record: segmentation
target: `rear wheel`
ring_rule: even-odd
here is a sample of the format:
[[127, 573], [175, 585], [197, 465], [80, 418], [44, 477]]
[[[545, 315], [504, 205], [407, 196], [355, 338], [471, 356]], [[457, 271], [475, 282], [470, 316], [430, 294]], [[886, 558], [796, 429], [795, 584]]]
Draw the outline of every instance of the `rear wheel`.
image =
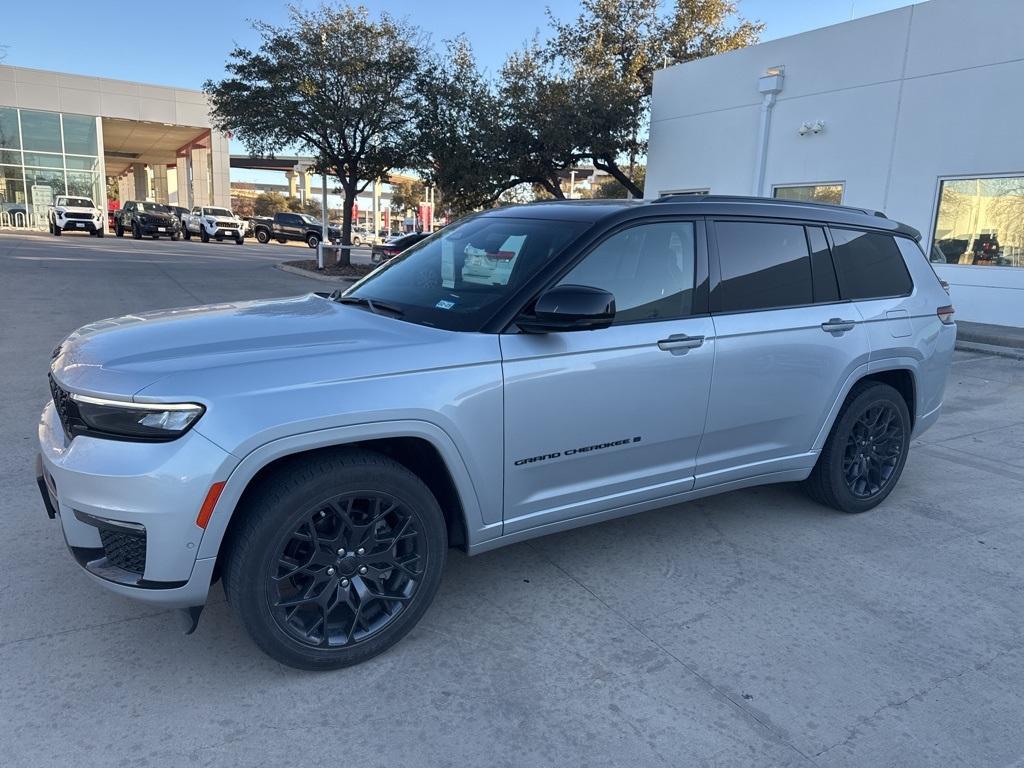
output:
[[369, 451], [345, 450], [292, 461], [263, 482], [239, 514], [241, 522], [230, 538], [224, 575], [226, 595], [257, 645], [277, 661], [302, 669], [331, 669], [358, 663], [382, 652], [402, 638], [427, 610], [437, 589], [446, 557], [447, 541], [443, 516], [435, 498], [417, 476], [390, 458]]
[[819, 502], [845, 512], [862, 512], [874, 508], [889, 495], [901, 476], [907, 457], [912, 426], [907, 405], [900, 393], [889, 385], [873, 381], [857, 383], [850, 393], [828, 437], [814, 469], [805, 484], [810, 495]]

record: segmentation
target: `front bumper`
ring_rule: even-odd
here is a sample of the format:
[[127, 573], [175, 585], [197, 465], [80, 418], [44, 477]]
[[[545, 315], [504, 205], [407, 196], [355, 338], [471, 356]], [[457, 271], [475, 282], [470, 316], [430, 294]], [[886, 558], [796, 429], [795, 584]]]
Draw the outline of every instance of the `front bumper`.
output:
[[233, 239], [244, 235], [243, 230], [239, 227], [220, 227], [218, 226], [210, 227], [204, 224], [204, 226], [209, 237], [217, 239], [231, 238]]
[[102, 224], [90, 219], [55, 219], [55, 226], [65, 232], [73, 231], [90, 232], [95, 232], [102, 228]]
[[174, 223], [162, 223], [151, 222], [147, 223], [138, 223], [140, 231], [144, 236], [181, 234], [180, 227]]
[[[188, 607], [204, 605], [214, 569], [215, 557], [196, 559], [204, 531], [194, 521], [212, 483], [225, 478], [238, 461], [194, 430], [175, 441], [164, 443], [136, 443], [79, 436], [68, 442], [51, 401], [43, 411], [38, 430], [40, 449], [37, 471], [45, 508], [59, 519], [65, 541], [74, 558], [95, 581], [112, 592], [168, 607]], [[111, 549], [125, 545], [145, 548], [128, 559]]]

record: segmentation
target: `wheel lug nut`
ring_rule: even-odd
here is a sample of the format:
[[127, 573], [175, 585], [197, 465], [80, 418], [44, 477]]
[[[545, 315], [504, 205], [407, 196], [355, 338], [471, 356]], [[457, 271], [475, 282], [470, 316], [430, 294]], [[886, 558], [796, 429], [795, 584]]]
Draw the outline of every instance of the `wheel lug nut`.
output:
[[365, 554], [365, 549], [361, 547], [357, 549], [356, 554], [361, 556]]
[[349, 579], [345, 578], [341, 579], [340, 584], [343, 588], [348, 587], [350, 583]]
[[364, 575], [368, 572], [368, 568], [366, 566], [362, 566], [358, 569], [360, 574]]
[[335, 575], [335, 568], [331, 567], [327, 569], [327, 575], [331, 576]]
[[340, 557], [344, 557], [347, 551], [343, 548], [341, 548], [337, 550], [337, 555]]

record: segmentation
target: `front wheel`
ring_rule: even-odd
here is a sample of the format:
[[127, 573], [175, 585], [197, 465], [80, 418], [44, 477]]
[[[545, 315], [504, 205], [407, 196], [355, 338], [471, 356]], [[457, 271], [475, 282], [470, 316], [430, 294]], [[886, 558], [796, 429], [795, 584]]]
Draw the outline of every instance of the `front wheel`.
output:
[[244, 244], [244, 238], [243, 236], [239, 236], [235, 238], [235, 243], [239, 245], [240, 245]]
[[140, 227], [136, 224], [133, 223], [132, 228], [132, 235], [134, 239], [138, 240], [142, 239], [142, 233]]
[[257, 241], [261, 244], [267, 244], [271, 238], [269, 234], [266, 230], [260, 229], [256, 231], [255, 237]]
[[105, 235], [105, 231], [102, 229], [100, 229], [96, 231], [96, 236], [99, 238], [103, 238]]
[[261, 482], [259, 493], [249, 494], [246, 508], [237, 511], [241, 522], [230, 538], [224, 575], [226, 595], [257, 645], [275, 660], [300, 669], [324, 670], [352, 665], [381, 653], [402, 638], [419, 620], [435, 596], [446, 557], [447, 539], [443, 516], [437, 501], [421, 480], [403, 465], [375, 452], [345, 449], [294, 460]]
[[207, 243], [210, 241], [210, 237], [205, 227], [200, 226], [200, 238], [203, 243]]
[[191, 233], [186, 224], [182, 229], [182, 235], [185, 240], [191, 240]]
[[811, 497], [823, 504], [845, 512], [864, 512], [876, 506], [886, 498], [898, 482], [906, 462], [912, 428], [908, 407], [901, 394], [889, 385], [873, 381], [864, 381], [857, 384], [851, 391], [827, 439], [817, 462], [805, 485]]
[[124, 229], [120, 223], [116, 223], [115, 226], [115, 236], [119, 238], [123, 237], [124, 233]]
[[58, 237], [62, 235], [62, 228], [58, 225], [54, 224], [53, 227], [53, 235]]
[[306, 242], [309, 248], [313, 249], [317, 248], [320, 242], [320, 238], [315, 234], [310, 233], [306, 238]]

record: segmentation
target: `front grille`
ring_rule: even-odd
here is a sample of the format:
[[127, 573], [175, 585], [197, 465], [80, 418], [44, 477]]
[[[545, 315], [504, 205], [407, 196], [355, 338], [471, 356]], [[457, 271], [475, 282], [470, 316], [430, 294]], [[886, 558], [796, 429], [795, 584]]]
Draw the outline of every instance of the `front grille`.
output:
[[141, 576], [145, 572], [146, 556], [146, 535], [145, 531], [133, 532], [100, 528], [99, 532], [105, 555], [110, 564]]
[[216, 224], [217, 228], [235, 229], [239, 228], [237, 223], [230, 221], [217, 221]]
[[52, 397], [55, 407], [63, 429], [66, 435], [70, 436], [71, 430], [72, 409], [74, 408], [74, 404], [70, 397], [69, 393], [62, 389], [56, 382], [52, 374], [48, 374], [49, 383]]
[[74, 219], [89, 220], [93, 217], [88, 213], [72, 212], [68, 212], [64, 215], [66, 219]]

